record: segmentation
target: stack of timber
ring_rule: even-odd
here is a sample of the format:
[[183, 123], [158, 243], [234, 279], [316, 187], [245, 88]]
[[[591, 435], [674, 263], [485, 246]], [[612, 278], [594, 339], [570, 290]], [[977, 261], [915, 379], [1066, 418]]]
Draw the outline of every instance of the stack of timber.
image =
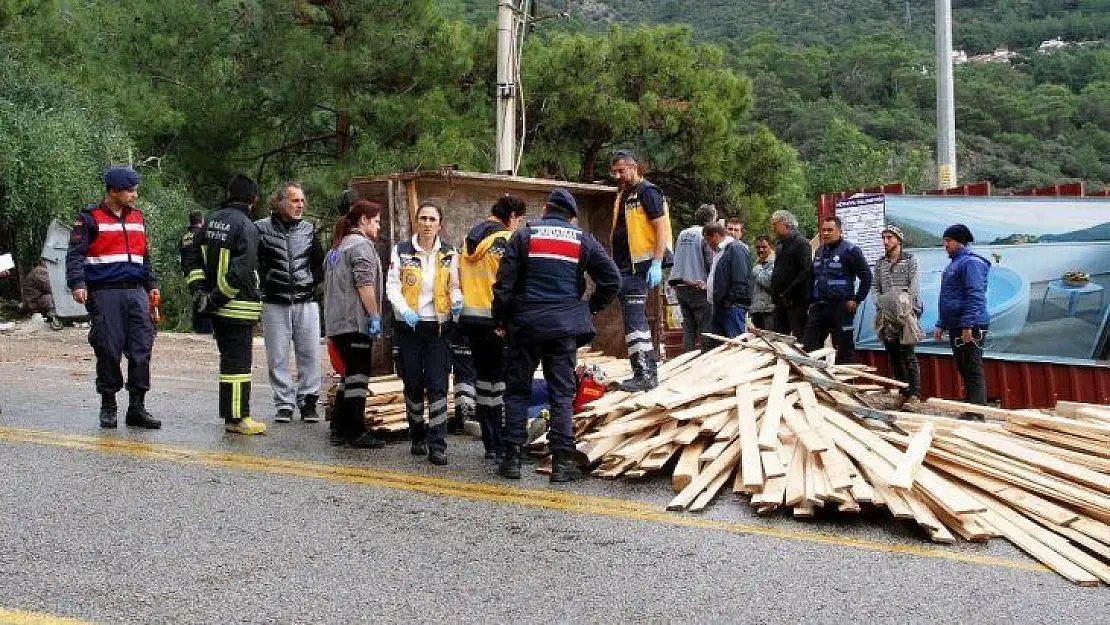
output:
[[[379, 434], [394, 434], [407, 431], [408, 427], [405, 411], [405, 401], [403, 393], [403, 382], [399, 376], [391, 374], [369, 378], [365, 412], [368, 429]], [[579, 364], [596, 365], [604, 372], [606, 380], [614, 384], [632, 375], [627, 359], [614, 358], [598, 351], [582, 348], [578, 354]], [[332, 383], [326, 394], [327, 406], [333, 406], [337, 385]], [[454, 392], [448, 392], [448, 411], [454, 411]], [[537, 377], [542, 376], [541, 372], [537, 371]]]
[[974, 542], [1002, 536], [1071, 581], [1085, 586], [1110, 581], [1110, 407], [1061, 403], [1055, 414], [1002, 410], [931, 399], [932, 408], [983, 413], [992, 420], [984, 423], [873, 408], [879, 398], [904, 385], [859, 367], [830, 364], [830, 350], [802, 353], [789, 337], [766, 333], [736, 338], [705, 354], [688, 354], [661, 366], [659, 388], [636, 394], [613, 392], [599, 399], [576, 417], [581, 449], [595, 466], [594, 476], [635, 478], [669, 473], [675, 494], [667, 509], [700, 511], [725, 491], [745, 496], [759, 514], [786, 511], [796, 517], [812, 517], [821, 509], [850, 513], [885, 507], [894, 518], [914, 520], [933, 542], [953, 543], [956, 535]]

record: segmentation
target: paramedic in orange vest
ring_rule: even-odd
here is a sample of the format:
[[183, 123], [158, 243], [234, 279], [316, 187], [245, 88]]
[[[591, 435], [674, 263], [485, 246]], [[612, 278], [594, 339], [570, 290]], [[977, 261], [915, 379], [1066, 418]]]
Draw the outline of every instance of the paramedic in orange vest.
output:
[[73, 228], [66, 259], [67, 282], [75, 301], [85, 305], [90, 319], [89, 341], [96, 356], [96, 390], [102, 396], [99, 419], [101, 428], [117, 428], [117, 408], [116, 393], [125, 386], [120, 367], [121, 357], [125, 356], [128, 362], [127, 387], [130, 399], [124, 422], [133, 427], [156, 429], [162, 424], [145, 409], [145, 395], [150, 387], [149, 365], [156, 330], [150, 312], [151, 295], [158, 295], [143, 216], [136, 206], [141, 175], [128, 166], [112, 166], [102, 176], [107, 192], [102, 200], [85, 208], [79, 215]]
[[673, 264], [672, 241], [669, 210], [666, 199], [659, 188], [644, 178], [640, 164], [631, 152], [622, 149], [615, 154], [610, 163], [610, 171], [620, 187], [620, 193], [614, 207], [611, 248], [622, 277], [620, 293], [626, 343], [634, 377], [621, 383], [622, 389], [631, 392], [653, 389], [657, 384], [656, 356], [646, 316], [647, 293], [662, 283], [664, 267]]
[[[458, 255], [454, 247], [442, 242], [439, 237], [442, 221], [442, 208], [435, 201], [423, 200], [417, 211], [414, 237], [393, 247], [385, 291], [394, 313], [393, 347], [397, 372], [402, 377], [413, 455], [427, 455], [430, 462], [437, 465], [446, 465], [447, 377], [451, 357], [445, 325], [462, 311], [462, 294], [459, 288]], [[425, 402], [427, 402], [427, 417], [425, 421]]]
[[501, 430], [503, 426], [505, 378], [505, 341], [495, 330], [492, 314], [493, 288], [508, 239], [521, 224], [527, 207], [521, 199], [505, 195], [492, 207], [490, 216], [472, 227], [465, 241], [459, 265], [459, 273], [463, 302], [459, 323], [468, 337], [477, 374], [476, 383], [476, 417], [481, 427], [485, 458], [495, 460], [502, 455]]

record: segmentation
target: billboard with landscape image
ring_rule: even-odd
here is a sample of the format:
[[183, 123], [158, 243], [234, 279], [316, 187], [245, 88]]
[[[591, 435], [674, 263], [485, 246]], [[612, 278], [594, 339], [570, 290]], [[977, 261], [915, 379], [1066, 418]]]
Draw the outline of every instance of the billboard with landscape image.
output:
[[[967, 225], [975, 237], [971, 250], [992, 262], [987, 297], [991, 320], [987, 351], [990, 356], [1032, 357], [1038, 360], [1080, 361], [1106, 360], [1110, 279], [1110, 198], [960, 197], [886, 195], [885, 204], [886, 221], [902, 228], [905, 234], [904, 247], [918, 258], [923, 306], [922, 326], [928, 334], [935, 325], [941, 273], [949, 260], [941, 244], [945, 227], [958, 222]], [[861, 347], [880, 347], [873, 330], [874, 308], [870, 300], [857, 317], [857, 339]], [[934, 344], [930, 338], [921, 348], [935, 347], [947, 351], [947, 344]]]

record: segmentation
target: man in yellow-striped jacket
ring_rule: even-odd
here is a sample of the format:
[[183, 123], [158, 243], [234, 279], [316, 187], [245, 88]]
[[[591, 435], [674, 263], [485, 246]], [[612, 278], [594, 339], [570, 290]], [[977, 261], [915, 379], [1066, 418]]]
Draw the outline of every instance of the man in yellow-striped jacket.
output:
[[228, 185], [228, 200], [216, 211], [209, 215], [204, 227], [193, 239], [194, 251], [187, 269], [186, 279], [198, 312], [212, 316], [215, 336], [220, 354], [219, 397], [219, 411], [228, 432], [247, 435], [262, 434], [266, 429], [264, 424], [251, 420], [250, 413], [252, 347], [253, 331], [261, 316], [262, 311], [257, 274], [258, 231], [249, 215], [260, 194], [257, 183], [239, 174]]

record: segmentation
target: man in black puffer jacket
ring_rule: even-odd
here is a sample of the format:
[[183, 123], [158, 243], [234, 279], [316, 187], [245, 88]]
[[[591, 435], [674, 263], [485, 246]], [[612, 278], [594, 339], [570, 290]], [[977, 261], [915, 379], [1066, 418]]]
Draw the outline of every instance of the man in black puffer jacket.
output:
[[[323, 281], [324, 252], [316, 237], [315, 225], [302, 219], [306, 204], [304, 191], [297, 183], [281, 183], [270, 200], [271, 217], [255, 222], [259, 235], [259, 274], [262, 288], [264, 334], [271, 386], [277, 414], [274, 420], [279, 423], [292, 422], [294, 408], [299, 407], [304, 422], [319, 422], [316, 406], [321, 385], [320, 354], [320, 318], [316, 290]], [[290, 363], [290, 343], [294, 348], [298, 373], [296, 386], [293, 381]]]

